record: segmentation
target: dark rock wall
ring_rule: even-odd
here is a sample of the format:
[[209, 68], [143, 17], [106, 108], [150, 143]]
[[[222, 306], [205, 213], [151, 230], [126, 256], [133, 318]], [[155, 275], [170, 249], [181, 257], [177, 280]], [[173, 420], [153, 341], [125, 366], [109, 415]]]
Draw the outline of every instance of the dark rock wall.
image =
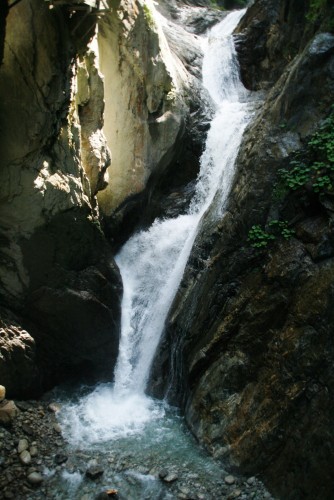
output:
[[0, 65], [1, 65], [3, 58], [4, 46], [5, 34], [6, 22], [6, 18], [8, 14], [8, 5], [7, 0], [4, 0], [0, 5]]
[[[288, 165], [295, 150], [302, 150], [313, 132], [330, 112], [334, 90], [334, 70], [333, 34], [317, 34], [322, 22], [309, 25], [300, 11], [295, 22], [288, 12], [298, 2], [257, 0], [241, 24], [237, 37], [242, 64], [253, 59], [253, 67], [243, 66], [242, 73], [251, 88], [271, 88], [256, 118], [246, 132], [237, 161], [237, 173], [226, 214], [220, 221], [215, 221], [214, 210], [208, 212], [203, 221], [182, 283], [169, 316], [164, 337], [152, 373], [151, 391], [157, 395], [167, 394], [170, 399], [183, 405], [187, 421], [194, 434], [214, 455], [251, 474], [262, 474], [271, 490], [281, 499], [331, 499], [334, 493], [331, 474], [334, 463], [334, 430], [332, 423], [334, 392], [333, 289], [334, 257], [333, 209], [331, 191], [320, 194], [302, 190], [278, 200], [274, 194], [279, 169]], [[290, 239], [279, 238], [262, 250], [252, 248], [246, 237], [253, 224], [267, 225], [270, 220], [284, 218], [296, 232]], [[287, 33], [294, 29], [308, 35], [296, 37], [293, 43], [295, 52], [286, 59], [271, 50], [273, 36], [281, 48]], [[253, 56], [254, 26], [259, 40], [266, 39], [267, 63], [261, 67], [262, 58]], [[281, 11], [286, 13], [286, 28], [278, 31], [276, 24]]]
[[236, 45], [241, 65], [241, 74], [245, 86], [253, 90], [270, 88], [278, 79], [288, 64], [302, 51], [306, 44], [318, 30], [327, 31], [333, 27], [329, 19], [333, 16], [333, 8], [328, 1], [324, 7], [312, 21], [307, 19], [310, 15], [310, 2], [303, 0], [278, 1], [274, 0], [257, 0], [249, 8], [237, 29]]

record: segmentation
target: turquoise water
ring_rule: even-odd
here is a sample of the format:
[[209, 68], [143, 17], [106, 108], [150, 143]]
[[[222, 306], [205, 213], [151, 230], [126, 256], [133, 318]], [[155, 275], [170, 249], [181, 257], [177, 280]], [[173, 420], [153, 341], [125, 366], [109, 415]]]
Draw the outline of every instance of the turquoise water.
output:
[[[59, 467], [44, 471], [48, 475], [47, 488], [53, 498], [61, 500], [76, 499], [93, 499], [100, 492], [114, 488], [118, 490], [119, 499], [163, 499], [186, 498], [211, 499], [222, 498], [226, 491], [224, 477], [227, 473], [222, 466], [213, 460], [198, 444], [187, 428], [178, 410], [161, 401], [153, 400], [155, 416], [138, 428], [119, 437], [105, 438], [102, 434], [91, 436], [87, 421], [80, 411], [80, 404], [96, 392], [104, 394], [105, 390], [112, 390], [111, 384], [103, 384], [94, 389], [82, 388], [73, 392], [58, 389], [51, 394], [51, 399], [56, 401], [63, 407], [57, 416], [62, 429], [63, 436], [67, 442], [66, 449], [59, 450], [68, 456], [67, 462]], [[103, 470], [102, 477], [92, 481], [85, 476], [86, 469], [96, 462]], [[78, 439], [79, 434], [73, 434], [73, 410], [76, 414], [77, 421], [87, 426], [87, 432], [83, 439]], [[158, 476], [164, 472], [168, 476], [164, 479], [176, 479], [168, 484]], [[106, 406], [106, 421], [111, 409]]]

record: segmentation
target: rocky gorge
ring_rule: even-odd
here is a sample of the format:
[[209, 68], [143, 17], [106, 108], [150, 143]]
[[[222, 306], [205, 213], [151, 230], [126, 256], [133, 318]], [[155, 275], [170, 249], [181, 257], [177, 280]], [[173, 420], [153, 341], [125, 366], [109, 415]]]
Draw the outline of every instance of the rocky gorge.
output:
[[[1, 129], [0, 290], [1, 299], [0, 380], [10, 398], [29, 399], [72, 377], [88, 381], [111, 379], [118, 353], [122, 280], [113, 257], [122, 244], [139, 227], [147, 227], [155, 218], [183, 213], [189, 205], [213, 105], [201, 82], [202, 53], [200, 35], [227, 14], [207, 1], [146, 2], [137, 0], [109, 0], [107, 12], [85, 15], [85, 11], [50, 5], [39, 0], [23, 0], [3, 12], [5, 29], [0, 25], [0, 125]], [[334, 23], [332, 3], [294, 0], [254, 0], [234, 32], [243, 83], [259, 97], [254, 121], [248, 126], [236, 162], [236, 174], [225, 213], [220, 213], [218, 197], [203, 217], [187, 267], [167, 319], [165, 330], [150, 373], [149, 392], [181, 407], [191, 432], [222, 465], [251, 477], [259, 474], [275, 497], [287, 499], [330, 499], [333, 495], [331, 476], [333, 461], [333, 277], [333, 167]], [[16, 447], [22, 437], [23, 415], [3, 432], [0, 466], [13, 476], [8, 467], [17, 467]], [[243, 489], [212, 486], [212, 497], [270, 498], [259, 483], [237, 478]], [[21, 412], [32, 412], [31, 423], [49, 414], [45, 403], [21, 403]], [[210, 492], [187, 492], [191, 479], [171, 494], [179, 498], [202, 498]], [[55, 433], [53, 451], [64, 446], [51, 422], [44, 435]], [[216, 2], [227, 8], [241, 7], [243, 2]], [[25, 495], [37, 492], [31, 482]], [[6, 481], [7, 499], [13, 491]], [[49, 456], [44, 465], [54, 462]]]

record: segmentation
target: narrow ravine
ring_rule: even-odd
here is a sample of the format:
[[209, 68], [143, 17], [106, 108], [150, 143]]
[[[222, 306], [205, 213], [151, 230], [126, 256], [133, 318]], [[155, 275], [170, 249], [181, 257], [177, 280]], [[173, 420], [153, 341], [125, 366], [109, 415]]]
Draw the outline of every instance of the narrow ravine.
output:
[[[214, 27], [203, 41], [204, 48], [203, 81], [213, 100], [216, 110], [208, 135], [194, 197], [186, 214], [170, 219], [157, 219], [148, 230], [133, 235], [120, 251], [116, 258], [124, 284], [124, 294], [122, 306], [122, 331], [119, 356], [113, 384], [101, 384], [88, 394], [65, 403], [59, 417], [67, 439], [72, 449], [93, 450], [96, 455], [109, 453], [108, 463], [120, 463], [121, 457], [125, 457], [124, 468], [135, 477], [135, 492], [127, 493], [124, 498], [161, 498], [175, 498], [174, 494], [161, 489], [166, 486], [155, 476], [161, 467], [169, 467], [169, 474], [176, 475], [180, 468], [190, 469], [195, 478], [199, 496], [202, 487], [204, 498], [215, 498], [224, 492], [220, 488], [224, 471], [201, 451], [186, 432], [182, 421], [175, 410], [162, 401], [156, 401], [145, 394], [150, 369], [168, 312], [181, 280], [202, 217], [216, 196], [215, 204], [220, 207], [216, 217], [221, 217], [230, 191], [234, 173], [234, 165], [244, 130], [252, 116], [251, 96], [240, 83], [238, 63], [231, 34], [245, 11], [235, 11], [230, 14], [218, 25]], [[123, 479], [113, 476], [113, 482], [126, 489]], [[139, 463], [143, 466], [140, 475], [136, 469]], [[82, 478], [74, 476], [79, 485]]]
[[[207, 139], [205, 151], [201, 160], [201, 168], [194, 197], [186, 214], [173, 219], [157, 219], [149, 229], [133, 235], [117, 255], [116, 260], [121, 272], [124, 286], [124, 294], [122, 306], [122, 328], [119, 357], [116, 368], [114, 386], [100, 386], [74, 409], [71, 437], [79, 441], [89, 434], [91, 440], [101, 441], [121, 435], [137, 432], [146, 421], [161, 415], [160, 405], [144, 394], [151, 365], [164, 325], [165, 319], [182, 277], [200, 221], [218, 191], [220, 199], [220, 216], [223, 211], [230, 189], [234, 172], [234, 164], [244, 130], [251, 117], [248, 93], [240, 82], [238, 65], [231, 33], [245, 11], [234, 11], [212, 30], [204, 42], [203, 81], [216, 106], [216, 111]], [[105, 410], [106, 405], [110, 411], [107, 419]]]

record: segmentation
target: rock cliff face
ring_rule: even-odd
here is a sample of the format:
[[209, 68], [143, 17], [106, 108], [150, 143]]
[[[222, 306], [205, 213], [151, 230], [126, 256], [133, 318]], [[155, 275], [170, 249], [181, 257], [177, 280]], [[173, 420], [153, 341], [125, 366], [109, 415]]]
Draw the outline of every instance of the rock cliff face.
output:
[[75, 370], [87, 373], [106, 368], [111, 371], [117, 352], [119, 323], [120, 279], [108, 244], [101, 230], [93, 196], [103, 184], [103, 174], [109, 162], [109, 153], [102, 132], [103, 84], [94, 66], [91, 51], [76, 64], [74, 42], [81, 42], [84, 35], [80, 30], [73, 32], [80, 19], [60, 9], [49, 10], [44, 1], [28, 0], [11, 7], [7, 20], [4, 60], [0, 70], [0, 90], [2, 97], [0, 105], [1, 148], [0, 191], [1, 258], [0, 295], [3, 308], [0, 364], [9, 395], [24, 396], [36, 393]]
[[[169, 316], [166, 331], [152, 376], [152, 389], [157, 395], [168, 391], [170, 398], [183, 404], [187, 421], [193, 432], [214, 454], [249, 473], [262, 473], [274, 493], [281, 498], [333, 498], [331, 472], [334, 462], [332, 414], [334, 389], [333, 292], [334, 252], [332, 188], [318, 190], [305, 182], [300, 188], [279, 193], [281, 178], [278, 169], [292, 170], [296, 157], [293, 151], [299, 150], [306, 163], [310, 138], [329, 114], [334, 90], [334, 35], [324, 29], [332, 12], [317, 16], [309, 22], [296, 7], [307, 3], [283, 1], [275, 2], [258, 0], [252, 6], [238, 28], [237, 39], [244, 81], [249, 88], [268, 89], [262, 109], [246, 132], [237, 162], [237, 173], [227, 211], [221, 220], [215, 221], [215, 206], [204, 218], [181, 286]], [[270, 233], [269, 221], [283, 221], [292, 232], [286, 238], [281, 235], [269, 244], [253, 248], [248, 238], [253, 225]], [[298, 33], [291, 39], [291, 32], [296, 29]]]
[[[97, 195], [103, 213], [108, 234], [117, 245], [126, 239], [138, 222], [147, 224], [160, 212], [161, 198], [169, 195], [195, 178], [199, 167], [199, 158], [205, 134], [203, 118], [209, 105], [207, 96], [201, 86], [200, 79], [202, 52], [200, 41], [197, 35], [200, 28], [191, 22], [209, 13], [209, 23], [202, 22], [202, 27], [216, 21], [223, 15], [217, 10], [214, 14], [206, 7], [200, 8], [200, 16], [196, 15], [195, 9], [176, 2], [160, 2], [157, 6], [152, 2], [133, 1], [124, 0], [115, 3], [112, 12], [104, 17], [99, 29], [99, 49], [101, 70], [104, 75], [106, 109], [104, 130], [113, 156], [108, 172], [110, 181], [108, 187]], [[179, 14], [189, 8], [186, 21], [182, 22]]]
[[[6, 20], [6, 36], [4, 41], [4, 22], [1, 26], [1, 42], [5, 41], [3, 63], [0, 68], [0, 91], [3, 98], [0, 103], [1, 152], [0, 187], [0, 287], [2, 327], [0, 369], [9, 397], [36, 394], [73, 373], [105, 373], [110, 379], [117, 354], [120, 318], [121, 280], [113, 258], [110, 241], [120, 243], [131, 231], [139, 219], [147, 223], [158, 214], [174, 209], [175, 194], [178, 199], [177, 210], [185, 206], [192, 191], [192, 181], [196, 175], [206, 126], [201, 122], [210, 104], [199, 82], [202, 51], [196, 33], [222, 16], [218, 10], [204, 22], [192, 22], [192, 9], [188, 7], [189, 30], [173, 21], [169, 2], [164, 3], [159, 14], [152, 1], [132, 0], [111, 0], [97, 27], [96, 16], [58, 6], [52, 9], [42, 0], [26, 0], [11, 7]], [[171, 9], [178, 13], [186, 7], [180, 2]], [[201, 14], [210, 12], [207, 7], [201, 7]]]
[[100, 27], [99, 36], [100, 62], [105, 79], [106, 115], [105, 131], [112, 153], [112, 163], [109, 169], [110, 185], [98, 197], [100, 205], [105, 214], [110, 215], [124, 199], [143, 190], [153, 172], [157, 175], [170, 163], [178, 136], [183, 133], [185, 109], [181, 93], [182, 80], [186, 80], [187, 76], [183, 67], [172, 55], [156, 18], [155, 8], [152, 2], [121, 1], [104, 20]]

